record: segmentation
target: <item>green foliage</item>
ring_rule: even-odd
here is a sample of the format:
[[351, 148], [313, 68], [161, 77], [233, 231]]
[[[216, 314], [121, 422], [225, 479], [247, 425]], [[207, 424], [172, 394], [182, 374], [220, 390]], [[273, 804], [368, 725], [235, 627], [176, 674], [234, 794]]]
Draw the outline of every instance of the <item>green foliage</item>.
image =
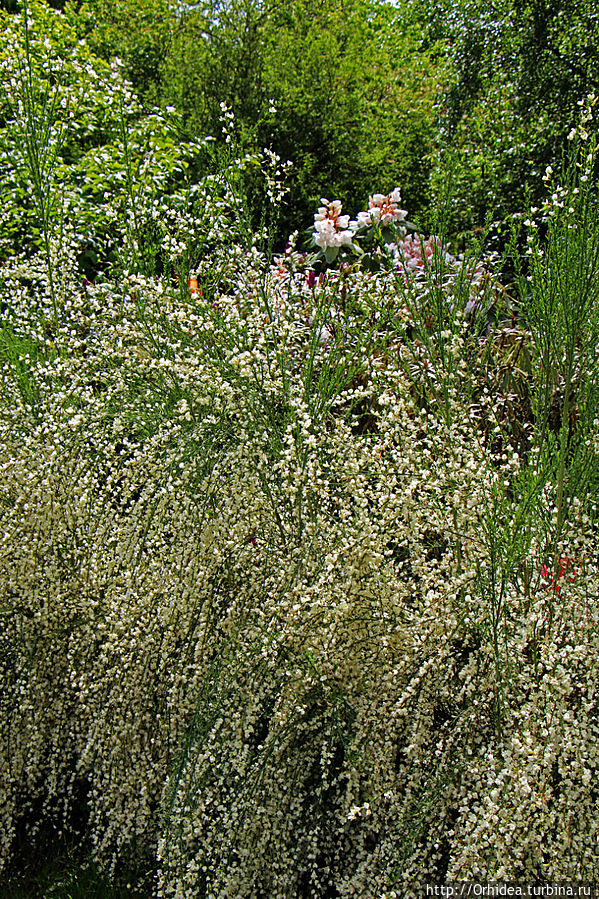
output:
[[118, 888], [110, 884], [107, 878], [101, 875], [93, 864], [79, 864], [69, 859], [58, 858], [40, 872], [32, 873], [25, 877], [13, 878], [1, 885], [4, 899], [130, 899], [134, 894], [130, 887]]
[[[107, 63], [93, 56], [66, 18], [41, 2], [29, 5], [27, 28], [22, 16], [7, 18], [2, 33], [2, 69], [3, 97], [0, 164], [2, 168], [2, 214], [0, 222], [0, 251], [4, 255], [18, 251], [28, 256], [38, 248], [44, 248], [48, 268], [52, 267], [51, 252], [59, 253], [66, 220], [76, 218], [81, 242], [94, 240], [107, 221], [98, 222], [97, 205], [105, 200], [104, 191], [114, 192], [111, 169], [95, 178], [93, 160], [117, 138], [125, 98], [119, 84], [119, 76]], [[97, 230], [92, 231], [92, 219]]]
[[347, 205], [359, 208], [375, 184], [386, 193], [400, 183], [406, 203], [418, 214], [426, 207], [428, 198], [429, 154], [432, 141], [432, 106], [436, 72], [429, 53], [422, 49], [419, 34], [406, 9], [400, 11], [386, 4], [354, 2], [321, 5], [299, 4], [285, 8], [270, 25], [265, 51], [264, 68], [264, 93], [275, 100], [276, 111], [258, 132], [258, 139], [271, 144], [283, 158], [291, 158], [297, 171], [297, 187], [294, 182], [287, 221], [304, 222], [322, 195], [340, 197]]
[[566, 148], [567, 136], [576, 119], [576, 103], [599, 86], [599, 17], [593, 0], [495, 0], [491, 3], [467, 0], [459, 3], [437, 5], [433, 10], [422, 4], [422, 16], [428, 20], [429, 35], [446, 42], [451, 74], [442, 101], [439, 153], [433, 183], [440, 186], [447, 166], [447, 151], [455, 159], [454, 184], [455, 208], [452, 217], [452, 230], [461, 231], [483, 226], [490, 219], [501, 220], [524, 207], [528, 192], [534, 202], [543, 195], [542, 173], [548, 163], [558, 160]]
[[[599, 209], [593, 175], [597, 154], [597, 140], [587, 134], [593, 111], [592, 104], [584, 110], [582, 124], [574, 136], [578, 139], [559, 177], [553, 177], [550, 169], [544, 177], [551, 194], [540, 210], [535, 209], [528, 220], [528, 275], [519, 267], [519, 285], [524, 318], [532, 333], [537, 365], [534, 370], [532, 405], [536, 425], [534, 450], [537, 454], [537, 470], [542, 467], [557, 484], [558, 515], [554, 540], [557, 545], [565, 519], [573, 502], [580, 503], [598, 495], [596, 446], [593, 438], [599, 418], [599, 371], [597, 363], [597, 347], [599, 343]], [[546, 232], [542, 239], [539, 235], [540, 223]]]
[[[84, 7], [93, 47], [103, 56], [122, 56], [128, 76], [147, 102], [172, 103], [182, 114], [187, 135], [210, 134], [222, 141], [221, 102], [233, 110], [240, 145], [253, 154], [267, 147], [294, 165], [289, 196], [280, 220], [278, 239], [283, 242], [290, 231], [307, 224], [319, 196], [332, 192], [352, 205], [362, 204], [372, 187], [389, 190], [399, 182], [412, 209], [420, 213], [428, 208], [429, 157], [433, 139], [432, 109], [439, 68], [435, 46], [424, 47], [419, 24], [411, 14], [409, 3], [399, 8], [373, 0], [342, 0], [317, 4], [300, 0], [287, 4], [237, 0], [223, 4], [208, 2], [191, 5], [178, 13], [163, 0], [150, 0], [142, 4], [108, 1]], [[263, 196], [254, 182], [253, 215], [257, 222]]]
[[[2, 174], [0, 225], [0, 254], [29, 262], [29, 280], [35, 268], [32, 261], [39, 255], [36, 278], [45, 282], [55, 323], [67, 290], [63, 278], [75, 274], [70, 260], [77, 258], [80, 275], [93, 280], [108, 269], [152, 274], [166, 267], [185, 280], [206, 239], [219, 242], [213, 219], [205, 215], [207, 195], [213, 202], [220, 193], [224, 221], [237, 201], [231, 194], [233, 180], [239, 196], [240, 174], [254, 164], [249, 156], [234, 163], [228, 150], [218, 163], [209, 141], [181, 140], [181, 119], [173, 108], [146, 113], [123, 77], [118, 60], [109, 64], [94, 54], [73, 23], [73, 9], [65, 16], [35, 1], [29, 6], [27, 24], [22, 16], [5, 16], [2, 37], [2, 82], [5, 88], [0, 120], [0, 167]], [[186, 211], [186, 223], [176, 242], [168, 222]], [[195, 234], [195, 250], [189, 250]]]
[[93, 0], [93, 2], [70, 3], [65, 12], [71, 19], [81, 36], [85, 37], [94, 53], [109, 61], [116, 57], [122, 60], [127, 77], [147, 108], [159, 103], [161, 98], [160, 85], [164, 62], [178, 25], [175, 13], [175, 4], [169, 0]]

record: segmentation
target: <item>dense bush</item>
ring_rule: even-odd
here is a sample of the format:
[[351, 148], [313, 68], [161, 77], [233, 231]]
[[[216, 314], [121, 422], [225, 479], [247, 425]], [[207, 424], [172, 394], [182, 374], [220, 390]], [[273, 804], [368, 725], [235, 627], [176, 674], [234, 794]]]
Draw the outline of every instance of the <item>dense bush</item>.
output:
[[[569, 169], [545, 173], [546, 200], [521, 225], [513, 221], [514, 283], [509, 293], [499, 279], [498, 263], [475, 246], [463, 257], [449, 251], [442, 236], [415, 233], [398, 189], [372, 194], [365, 210], [321, 198], [307, 250], [293, 234], [284, 253], [273, 254], [270, 234], [252, 230], [250, 187], [261, 177], [269, 220], [281, 207], [281, 169], [276, 156], [237, 153], [235, 118], [221, 107], [225, 152], [211, 154], [212, 141], [178, 142], [175, 113], [148, 115], [120, 74], [72, 38], [67, 19], [33, 4], [30, 22], [4, 18], [3, 74], [2, 164], [13, 179], [2, 221], [0, 368], [0, 867], [8, 885], [28, 852], [47, 852], [51, 833], [66, 835], [111, 876], [141, 871], [140, 894], [159, 897], [392, 898], [420, 884], [458, 880], [591, 881], [598, 877], [599, 637], [597, 514], [599, 431], [599, 213], [594, 176], [593, 96], [572, 139]], [[101, 251], [91, 277], [83, 277], [82, 234], [92, 235]]]

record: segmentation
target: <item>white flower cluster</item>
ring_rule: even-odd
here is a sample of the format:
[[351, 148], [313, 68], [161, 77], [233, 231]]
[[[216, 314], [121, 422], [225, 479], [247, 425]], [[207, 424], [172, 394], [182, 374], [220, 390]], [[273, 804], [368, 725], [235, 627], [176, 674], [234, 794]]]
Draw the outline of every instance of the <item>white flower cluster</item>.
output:
[[407, 211], [400, 208], [401, 198], [400, 188], [395, 188], [389, 195], [385, 195], [378, 193], [369, 197], [369, 210], [358, 213], [357, 220], [358, 228], [364, 228], [373, 224], [379, 224], [383, 227], [388, 227], [389, 225], [405, 221], [407, 215]]
[[[401, 357], [373, 338], [358, 344], [359, 318], [326, 317], [340, 286], [333, 279], [312, 291], [291, 267], [287, 277], [265, 272], [258, 252], [235, 254], [219, 292], [193, 301], [164, 281], [138, 277], [79, 290], [73, 282], [52, 352], [2, 371], [0, 579], [4, 600], [0, 653], [0, 771], [3, 863], [13, 858], [13, 838], [26, 814], [60, 815], [64, 830], [81, 807], [75, 784], [86, 785], [89, 832], [97, 861], [106, 866], [135, 850], [157, 867], [156, 897], [297, 897], [308, 876], [322, 894], [332, 882], [339, 893], [377, 899], [398, 880], [404, 885], [442, 870], [455, 879], [541, 875], [553, 880], [597, 873], [596, 839], [599, 727], [596, 716], [599, 634], [597, 538], [590, 524], [578, 523], [562, 534], [561, 554], [574, 560], [557, 593], [543, 575], [544, 530], [555, 511], [550, 488], [539, 499], [523, 560], [526, 582], [495, 566], [499, 540], [511, 566], [518, 509], [512, 493], [525, 460], [487, 448], [481, 417], [492, 427], [496, 397], [479, 390], [475, 406], [466, 401], [472, 371], [458, 366], [468, 333], [443, 332], [457, 365], [447, 419], [422, 406], [429, 381], [413, 382]], [[411, 326], [402, 279], [345, 275], [345, 285], [370, 311], [392, 300], [398, 328]], [[34, 335], [31, 294], [7, 268], [1, 280], [16, 325]], [[498, 503], [501, 515], [490, 532], [486, 515]], [[317, 337], [324, 322], [330, 327], [328, 348]]]
[[321, 198], [321, 205], [314, 217], [314, 244], [324, 250], [335, 247], [349, 246], [353, 243], [356, 233], [373, 225], [379, 225], [384, 228], [406, 221], [407, 211], [400, 208], [401, 197], [400, 188], [395, 188], [389, 195], [377, 194], [370, 196], [368, 210], [359, 212], [356, 220], [350, 220], [350, 215], [341, 215], [342, 203], [338, 200], [330, 201], [325, 198]]
[[352, 242], [354, 231], [350, 226], [350, 215], [341, 215], [342, 204], [339, 200], [330, 201], [325, 198], [321, 198], [321, 205], [314, 217], [314, 243], [324, 250], [330, 247], [350, 246]]
[[341, 202], [337, 200], [329, 201], [323, 196], [320, 201], [322, 203], [314, 217], [314, 244], [324, 250], [330, 247], [339, 247], [351, 245], [357, 232], [372, 225], [380, 225], [383, 229], [406, 220], [407, 210], [400, 208], [401, 194], [398, 186], [389, 194], [373, 194], [369, 199], [367, 212], [359, 212], [355, 221], [350, 221], [349, 215], [341, 215]]

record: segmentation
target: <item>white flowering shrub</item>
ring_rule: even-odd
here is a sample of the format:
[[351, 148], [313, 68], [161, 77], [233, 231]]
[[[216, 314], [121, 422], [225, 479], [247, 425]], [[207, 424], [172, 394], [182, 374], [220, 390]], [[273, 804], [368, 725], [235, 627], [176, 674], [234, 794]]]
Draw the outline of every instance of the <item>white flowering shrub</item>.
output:
[[[574, 468], [570, 418], [563, 414], [551, 439], [551, 423], [531, 413], [518, 426], [503, 366], [518, 341], [542, 367], [542, 328], [490, 327], [487, 313], [502, 293], [488, 264], [449, 256], [439, 241], [402, 236], [377, 270], [345, 264], [316, 276], [310, 259], [293, 247], [272, 261], [248, 235], [231, 181], [216, 173], [188, 191], [202, 200], [201, 229], [190, 210], [149, 190], [140, 206], [155, 216], [161, 246], [180, 273], [147, 271], [134, 217], [115, 229], [115, 242], [127, 263], [83, 284], [73, 237], [62, 260], [60, 303], [51, 304], [43, 255], [6, 260], [1, 270], [2, 342], [0, 529], [0, 863], [9, 878], [24, 834], [32, 852], [47, 832], [67, 833], [111, 872], [144, 869], [146, 896], [305, 899], [309, 897], [389, 897], [418, 883], [451, 880], [592, 880], [598, 876], [598, 738], [599, 622], [596, 517], [597, 423], [585, 417], [585, 460]], [[585, 266], [586, 323], [597, 324], [597, 270]], [[586, 343], [574, 374], [590, 398], [596, 363]], [[394, 214], [403, 228], [398, 196], [372, 195], [373, 217]], [[531, 412], [545, 383], [522, 369], [517, 376]], [[337, 204], [323, 202], [325, 227], [351, 231]], [[530, 308], [541, 308], [544, 269], [530, 273]], [[593, 259], [599, 227], [580, 237]]]
[[22, 263], [42, 276], [54, 316], [73, 286], [64, 281], [74, 274], [93, 280], [110, 271], [113, 277], [122, 272], [164, 273], [180, 279], [212, 249], [247, 242], [240, 211], [243, 172], [264, 162], [247, 155], [235, 159], [231, 153], [217, 164], [210, 137], [182, 142], [179, 118], [174, 109], [145, 111], [122, 76], [118, 58], [110, 65], [93, 55], [69, 18], [35, 0], [28, 6], [28, 16], [1, 14], [4, 27], [0, 38], [0, 73], [3, 88], [0, 115], [0, 171], [2, 175], [2, 208], [0, 212], [0, 253], [15, 265]]

